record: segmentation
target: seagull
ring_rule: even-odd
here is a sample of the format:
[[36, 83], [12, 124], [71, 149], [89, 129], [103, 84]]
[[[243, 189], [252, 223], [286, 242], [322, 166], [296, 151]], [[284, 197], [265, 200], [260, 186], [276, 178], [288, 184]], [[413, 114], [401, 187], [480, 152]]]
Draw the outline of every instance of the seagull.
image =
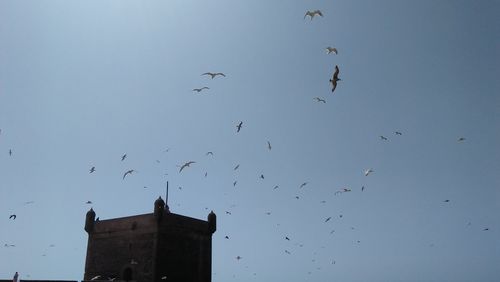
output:
[[94, 166], [90, 169], [89, 173], [91, 173], [95, 172], [95, 166]]
[[325, 222], [327, 222], [332, 218], [330, 217], [329, 217], [325, 219]]
[[192, 161], [188, 161], [190, 162], [187, 162], [181, 166], [180, 167], [179, 173], [186, 167], [188, 167], [192, 164], [197, 162]]
[[102, 275], [98, 275], [96, 276], [92, 278], [91, 277], [91, 281], [97, 280], [102, 277], [100, 276]]
[[285, 239], [289, 241], [290, 241], [289, 237], [286, 236]]
[[302, 188], [308, 184], [308, 182], [305, 182], [301, 184], [299, 188]]
[[326, 100], [319, 97], [314, 97], [313, 99], [317, 101], [318, 102], [326, 103]]
[[276, 184], [273, 189], [274, 190], [279, 188], [278, 184], [277, 186]]
[[227, 211], [225, 211], [226, 214], [231, 215], [231, 212]]
[[13, 150], [9, 149], [9, 156], [12, 156], [12, 151]]
[[217, 76], [219, 75], [225, 77], [226, 75], [222, 73], [218, 72], [220, 73], [205, 72], [207, 73], [203, 73], [202, 75], [207, 75], [211, 76], [212, 80], [213, 79]]
[[484, 228], [483, 231], [488, 231], [490, 229], [488, 228]]
[[14, 214], [13, 214], [9, 216], [9, 219], [11, 219], [15, 220], [17, 216]]
[[287, 250], [285, 250], [285, 253], [290, 254], [292, 254]]
[[323, 15], [321, 11], [320, 10], [317, 10], [313, 11], [307, 11], [305, 15], [304, 16], [304, 20], [307, 16], [311, 16], [310, 17], [311, 22], [312, 20], [314, 17], [314, 16], [318, 15], [322, 17], [323, 17]]
[[362, 186], [361, 191], [364, 191], [365, 187], [366, 186]]
[[272, 149], [270, 141], [267, 141], [269, 151], [270, 150]]
[[336, 48], [332, 47], [328, 47], [326, 48], [327, 54], [329, 54], [333, 52], [333, 53], [338, 54], [338, 50]]
[[381, 140], [387, 141], [388, 139], [384, 136], [380, 135], [382, 136], [380, 136]]
[[121, 161], [124, 161], [127, 156], [127, 154], [125, 154], [121, 157]]
[[235, 166], [234, 169], [235, 170], [237, 170], [240, 166], [240, 164], [239, 164]]
[[239, 260], [243, 258], [241, 256], [237, 256], [236, 259]]
[[456, 141], [461, 142], [462, 142], [466, 140], [464, 137], [461, 137]]
[[125, 178], [128, 174], [131, 174], [136, 171], [132, 169], [133, 170], [129, 170], [124, 173], [123, 178], [124, 180]]
[[234, 181], [233, 183], [233, 187], [235, 187], [237, 183], [237, 181]]
[[229, 235], [228, 237], [226, 234], [225, 239], [229, 239]]
[[132, 265], [136, 265], [139, 263], [133, 259], [132, 258], [130, 264]]
[[242, 121], [240, 121], [240, 123], [236, 126], [237, 128], [237, 132], [240, 132], [242, 125]]
[[207, 90], [211, 88], [205, 86], [205, 87], [200, 88], [196, 88], [191, 91], [195, 91], [199, 93], [203, 90], [206, 89], [207, 89]]
[[213, 156], [213, 152], [211, 151], [210, 151], [206, 153], [207, 157], [209, 155]]
[[92, 201], [87, 201], [86, 204], [92, 204]]
[[451, 201], [448, 199], [447, 199], [442, 202], [446, 202], [446, 203]]
[[335, 67], [335, 71], [332, 77], [333, 78], [329, 80], [332, 85], [332, 91], [333, 93], [336, 88], [337, 86], [337, 81], [338, 81], [342, 80], [338, 77], [339, 71], [339, 69], [337, 65]]
[[370, 169], [366, 169], [364, 172], [364, 175], [367, 176], [371, 173], [374, 172], [371, 168]]
[[394, 132], [396, 135], [402, 135], [402, 133], [398, 131]]
[[260, 176], [261, 179], [264, 179], [264, 175], [262, 173]]

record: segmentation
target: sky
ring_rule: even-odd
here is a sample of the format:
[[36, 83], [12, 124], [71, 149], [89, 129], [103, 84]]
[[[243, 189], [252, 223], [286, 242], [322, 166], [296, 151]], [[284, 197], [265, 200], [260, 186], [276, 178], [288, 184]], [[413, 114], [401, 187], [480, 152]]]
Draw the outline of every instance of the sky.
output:
[[[85, 213], [92, 207], [101, 220], [150, 212], [169, 181], [169, 207], [172, 212], [204, 220], [212, 209], [217, 215], [217, 231], [213, 234], [212, 281], [496, 281], [500, 275], [500, 174], [500, 71], [500, 1], [426, 0], [287, 1], [97, 0], [0, 0], [0, 223], [0, 278], [10, 279], [17, 270], [21, 279], [83, 279], [86, 250]], [[341, 80], [332, 94], [330, 80], [337, 64]], [[303, 18], [307, 11], [321, 10], [323, 17]], [[328, 46], [338, 48], [338, 54], [325, 52]], [[179, 172], [180, 166], [189, 161], [196, 162]], [[212, 79], [205, 72], [225, 73]], [[209, 87], [198, 93], [192, 89]], [[124, 178], [125, 171], [135, 170]]]

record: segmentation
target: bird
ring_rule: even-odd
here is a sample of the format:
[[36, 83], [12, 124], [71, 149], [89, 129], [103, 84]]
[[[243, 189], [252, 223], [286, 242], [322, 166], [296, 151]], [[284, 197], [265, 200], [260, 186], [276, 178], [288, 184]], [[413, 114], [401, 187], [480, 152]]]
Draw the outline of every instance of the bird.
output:
[[273, 188], [273, 190], [278, 189], [280, 187], [277, 185], [276, 184]]
[[490, 229], [488, 228], [484, 228], [483, 231], [488, 231]]
[[285, 250], [285, 253], [290, 254], [292, 254], [287, 250]]
[[447, 199], [442, 202], [446, 202], [446, 203], [451, 201], [448, 199]]
[[365, 187], [366, 186], [362, 186], [361, 191], [364, 191]]
[[312, 20], [314, 17], [314, 16], [318, 15], [322, 17], [323, 17], [323, 15], [321, 11], [319, 10], [315, 10], [313, 11], [307, 11], [304, 16], [304, 20], [307, 16], [311, 16], [310, 17], [311, 22]]
[[262, 173], [260, 176], [261, 179], [264, 179], [264, 175]]
[[94, 166], [90, 169], [89, 173], [91, 173], [95, 172], [95, 166]]
[[327, 222], [332, 218], [330, 217], [329, 217], [325, 219], [325, 222]]
[[226, 234], [225, 239], [229, 239], [229, 235], [228, 237]]
[[285, 239], [289, 241], [290, 241], [290, 238], [286, 236], [285, 235]]
[[125, 179], [125, 177], [129, 174], [131, 174], [136, 171], [132, 169], [127, 171], [126, 171], [123, 176], [123, 179]]
[[160, 278], [163, 280], [166, 280], [167, 278], [168, 277], [164, 276]]
[[237, 129], [237, 132], [240, 132], [242, 126], [242, 122], [241, 120], [237, 126], [236, 125]]
[[318, 102], [326, 103], [326, 100], [319, 97], [314, 97], [313, 99], [317, 101]]
[[338, 50], [334, 47], [326, 47], [327, 54], [331, 54], [332, 52], [336, 54], [338, 54]]
[[208, 75], [211, 76], [212, 80], [213, 79], [217, 76], [219, 75], [225, 77], [227, 76], [223, 73], [217, 72], [219, 73], [205, 72], [207, 73], [203, 73], [202, 76], [204, 75]]
[[127, 156], [127, 154], [125, 154], [121, 157], [121, 161], [124, 161]]
[[209, 172], [205, 172], [204, 176], [207, 177], [208, 173]]
[[379, 136], [381, 140], [387, 141], [389, 139], [387, 138], [386, 137], [381, 135], [382, 136]]
[[191, 91], [195, 91], [199, 93], [205, 89], [207, 89], [207, 90], [211, 88], [205, 86], [205, 87], [200, 88], [196, 88]]
[[238, 260], [242, 259], [242, 257], [238, 255], [236, 258]]
[[237, 170], [240, 166], [240, 164], [239, 164], [235, 166], [234, 169], [235, 170]]
[[87, 204], [92, 204], [92, 200], [91, 202], [90, 200], [85, 203]]
[[237, 181], [234, 181], [233, 183], [233, 187], [235, 187], [237, 183]]
[[271, 150], [272, 148], [270, 141], [267, 141], [268, 149]]
[[369, 168], [371, 169], [367, 169], [364, 171], [364, 175], [367, 176], [371, 173], [374, 172], [373, 169]]
[[332, 85], [332, 92], [334, 92], [334, 90], [335, 90], [337, 86], [337, 82], [341, 80], [338, 76], [339, 74], [339, 69], [337, 65], [335, 67], [334, 75], [333, 73], [332, 79], [329, 80]]
[[231, 212], [227, 211], [225, 211], [226, 214], [231, 215]]
[[192, 164], [197, 162], [194, 161], [189, 161], [185, 163], [181, 166], [180, 167], [179, 173], [186, 167], [188, 167]]
[[305, 182], [301, 184], [299, 188], [302, 188], [308, 184], [308, 182]]
[[130, 264], [132, 265], [136, 265], [139, 263], [133, 259], [132, 258]]
[[12, 156], [12, 149], [9, 149], [9, 156]]
[[271, 215], [271, 212], [267, 212], [264, 214], [268, 215]]
[[209, 155], [213, 156], [213, 152], [211, 151], [210, 151], [206, 153], [207, 157]]
[[398, 131], [393, 132], [397, 135], [402, 135], [402, 133]]
[[13, 214], [9, 216], [9, 219], [11, 219], [15, 220], [17, 217], [15, 214]]
[[466, 140], [466, 138], [462, 137], [461, 137], [456, 141], [461, 142], [462, 142]]

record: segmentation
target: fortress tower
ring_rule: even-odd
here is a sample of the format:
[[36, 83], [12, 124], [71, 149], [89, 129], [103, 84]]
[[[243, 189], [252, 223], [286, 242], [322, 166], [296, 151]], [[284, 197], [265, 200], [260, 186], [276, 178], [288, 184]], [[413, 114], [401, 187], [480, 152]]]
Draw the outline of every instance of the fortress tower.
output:
[[99, 275], [99, 280], [107, 280], [111, 278], [126, 281], [151, 282], [176, 281], [183, 282], [211, 282], [211, 259], [212, 235], [216, 230], [216, 215], [211, 211], [206, 221], [171, 213], [160, 196], [155, 202], [153, 213], [106, 220], [96, 220], [96, 213], [91, 209], [86, 213], [85, 230], [88, 234], [88, 241], [84, 280], [88, 281]]

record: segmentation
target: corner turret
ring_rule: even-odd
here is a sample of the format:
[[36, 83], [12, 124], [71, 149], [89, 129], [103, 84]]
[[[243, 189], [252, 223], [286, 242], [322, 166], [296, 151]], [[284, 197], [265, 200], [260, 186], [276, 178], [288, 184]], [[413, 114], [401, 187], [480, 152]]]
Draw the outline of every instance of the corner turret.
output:
[[154, 216], [157, 220], [157, 222], [160, 222], [162, 218], [165, 211], [165, 203], [161, 197], [161, 195], [154, 203]]
[[93, 210], [92, 207], [86, 214], [85, 226], [84, 228], [87, 233], [91, 233], [94, 229], [95, 218], [96, 214]]
[[208, 222], [208, 224], [209, 232], [214, 233], [216, 230], [216, 214], [212, 211], [211, 211], [207, 218]]

